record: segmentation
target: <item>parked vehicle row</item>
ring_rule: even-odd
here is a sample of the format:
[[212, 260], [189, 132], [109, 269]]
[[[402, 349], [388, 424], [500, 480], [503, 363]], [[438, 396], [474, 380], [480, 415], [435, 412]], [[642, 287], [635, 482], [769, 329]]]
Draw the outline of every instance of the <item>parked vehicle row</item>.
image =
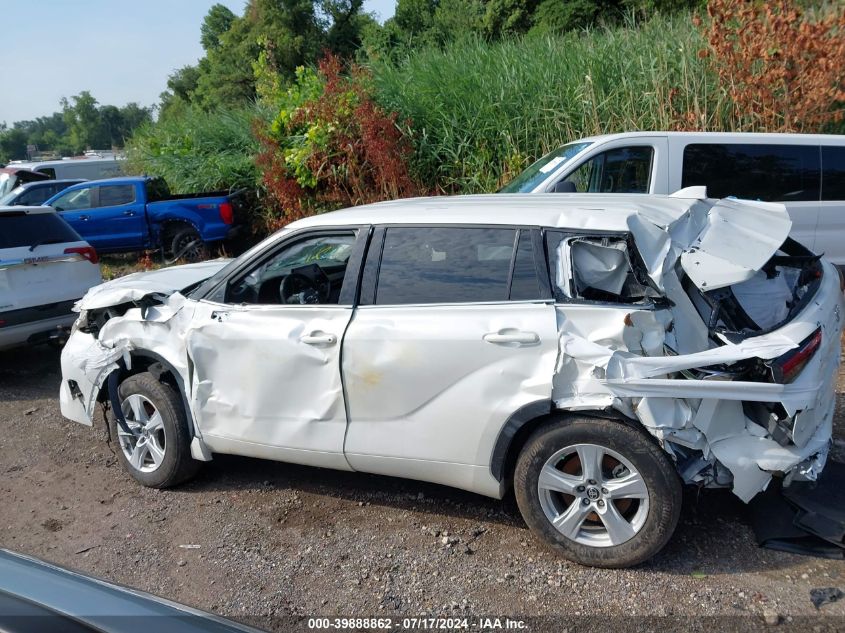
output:
[[582, 193], [667, 194], [692, 186], [706, 186], [708, 195], [714, 198], [735, 197], [743, 199], [780, 202], [788, 209], [793, 225], [792, 236], [813, 251], [822, 254], [838, 265], [845, 265], [845, 135], [758, 134], [665, 132], [634, 132], [585, 138], [560, 147], [541, 158], [500, 191], [507, 193]]
[[843, 309], [842, 278], [836, 268], [788, 237], [792, 224], [782, 204], [636, 195], [495, 195], [401, 200], [325, 214], [295, 222], [235, 260], [195, 264], [128, 276], [91, 289], [80, 304], [80, 316], [62, 354], [61, 411], [69, 419], [92, 426], [97, 402], [110, 404], [110, 428], [123, 468], [144, 486], [163, 487], [182, 483], [217, 452], [426, 480], [498, 498], [512, 485], [523, 516], [535, 534], [573, 561], [605, 567], [633, 565], [655, 555], [672, 536], [680, 512], [682, 484], [729, 488], [746, 503], [777, 477], [786, 483], [819, 477], [830, 445]]

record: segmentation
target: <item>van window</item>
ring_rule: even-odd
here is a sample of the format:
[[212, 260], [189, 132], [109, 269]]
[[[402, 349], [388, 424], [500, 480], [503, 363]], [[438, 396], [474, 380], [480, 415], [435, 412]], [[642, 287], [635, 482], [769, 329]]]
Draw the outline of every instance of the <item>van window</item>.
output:
[[484, 301], [507, 301], [509, 296], [508, 284], [517, 230], [492, 228], [444, 228], [400, 227], [387, 229], [378, 276], [375, 303], [382, 305], [479, 302]]
[[108, 185], [99, 187], [99, 207], [110, 207], [133, 203], [135, 200], [135, 189], [134, 185]]
[[648, 193], [649, 189], [654, 149], [649, 146], [634, 146], [608, 150], [592, 158], [581, 165], [564, 180], [573, 183], [577, 192], [600, 193]]
[[690, 144], [684, 149], [682, 187], [697, 186], [706, 186], [710, 197], [721, 198], [732, 196], [744, 199], [767, 201], [818, 201], [820, 192], [819, 146], [752, 144]]
[[823, 167], [822, 184], [822, 200], [845, 200], [845, 147], [829, 147], [822, 147], [822, 163]]
[[54, 168], [49, 168], [46, 167], [42, 168], [37, 168], [33, 170], [48, 176], [51, 179], [56, 179], [56, 173]]

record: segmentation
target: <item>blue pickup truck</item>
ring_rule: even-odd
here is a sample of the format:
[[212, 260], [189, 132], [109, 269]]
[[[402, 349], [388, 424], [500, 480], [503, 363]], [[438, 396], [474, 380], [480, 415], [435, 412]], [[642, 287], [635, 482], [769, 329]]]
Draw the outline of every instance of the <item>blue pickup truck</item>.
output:
[[81, 183], [70, 187], [47, 200], [43, 205], [53, 207], [76, 231], [100, 253], [126, 252], [150, 249], [162, 249], [167, 256], [193, 261], [203, 258], [207, 247], [231, 237], [237, 229], [235, 218], [238, 195], [221, 192], [181, 195], [171, 195], [163, 180], [146, 177], [119, 177]]

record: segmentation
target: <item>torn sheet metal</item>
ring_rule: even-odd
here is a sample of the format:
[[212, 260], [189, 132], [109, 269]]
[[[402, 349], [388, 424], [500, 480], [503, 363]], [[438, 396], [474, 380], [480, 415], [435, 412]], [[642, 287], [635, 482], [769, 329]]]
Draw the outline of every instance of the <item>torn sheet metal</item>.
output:
[[[640, 421], [678, 461], [698, 455], [695, 468], [683, 473], [687, 480], [720, 486], [717, 468], [728, 468], [734, 493], [746, 502], [767, 486], [774, 472], [802, 479], [814, 479], [825, 463], [830, 438], [835, 375], [838, 367], [842, 301], [836, 271], [828, 264], [814, 300], [797, 317], [773, 332], [732, 342], [720, 335], [713, 340], [678, 276], [679, 265], [694, 284], [705, 291], [737, 284], [739, 302], [769, 327], [785, 320], [793, 297], [788, 285], [796, 280], [770, 276], [760, 271], [785, 241], [791, 225], [781, 205], [727, 201], [716, 203], [692, 202], [688, 213], [674, 221], [642, 214], [630, 217], [629, 226], [641, 253], [646, 272], [671, 302], [669, 306], [639, 309], [635, 306], [558, 307], [560, 350], [552, 398], [561, 409], [576, 410], [610, 407]], [[796, 380], [788, 384], [743, 380], [730, 375], [730, 367], [739, 361], [777, 359], [795, 348], [820, 326], [828, 343], [807, 364]], [[783, 409], [789, 444], [778, 443], [758, 421], [747, 418], [743, 402], [778, 403]], [[606, 275], [609, 260], [606, 255], [594, 265], [596, 275]], [[586, 258], [572, 259], [572, 268], [592, 264]]]

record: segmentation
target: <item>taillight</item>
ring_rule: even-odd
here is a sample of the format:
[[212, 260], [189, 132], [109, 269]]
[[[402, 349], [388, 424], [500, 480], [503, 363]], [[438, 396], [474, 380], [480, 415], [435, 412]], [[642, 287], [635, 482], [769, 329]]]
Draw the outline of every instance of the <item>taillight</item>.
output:
[[88, 261], [93, 264], [97, 264], [99, 260], [98, 254], [94, 248], [90, 246], [83, 247], [72, 247], [64, 249], [64, 254], [78, 254]]
[[793, 381], [819, 348], [822, 341], [822, 330], [818, 328], [795, 349], [774, 360], [769, 363], [773, 378], [776, 383], [785, 384]]
[[232, 224], [234, 220], [234, 214], [233, 207], [231, 203], [227, 201], [220, 204], [219, 207], [219, 211], [221, 219], [225, 224]]

